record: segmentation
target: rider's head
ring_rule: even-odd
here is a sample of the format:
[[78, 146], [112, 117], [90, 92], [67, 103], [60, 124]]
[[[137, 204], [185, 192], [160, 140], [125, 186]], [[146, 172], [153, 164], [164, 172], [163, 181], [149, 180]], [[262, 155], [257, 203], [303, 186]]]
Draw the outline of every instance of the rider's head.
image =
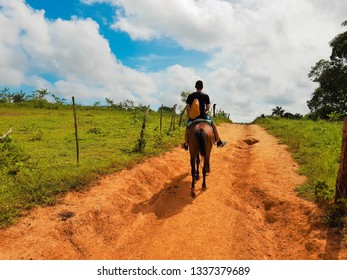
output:
[[203, 88], [203, 82], [201, 80], [197, 80], [199, 81], [196, 81], [195, 88], [198, 90], [202, 90]]

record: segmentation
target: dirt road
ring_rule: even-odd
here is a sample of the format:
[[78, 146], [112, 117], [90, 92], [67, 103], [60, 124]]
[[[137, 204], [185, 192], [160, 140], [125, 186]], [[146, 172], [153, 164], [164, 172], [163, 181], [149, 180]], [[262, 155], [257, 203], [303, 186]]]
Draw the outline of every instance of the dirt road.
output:
[[322, 223], [320, 210], [313, 204], [298, 197], [293, 188], [304, 182], [305, 178], [296, 173], [297, 165], [284, 145], [279, 145], [277, 140], [260, 127], [255, 125], [220, 125], [220, 133], [229, 143], [221, 149], [213, 148], [211, 163], [211, 172], [207, 178], [207, 191], [201, 193], [201, 180], [197, 184], [197, 196], [193, 199], [190, 195], [189, 153], [178, 147], [161, 156], [149, 159], [127, 170], [105, 177], [95, 186], [86, 192], [69, 193], [57, 206], [45, 208], [37, 208], [12, 227], [0, 231], [0, 259], [200, 259], [347, 259], [347, 247], [342, 238], [335, 229], [326, 229]]

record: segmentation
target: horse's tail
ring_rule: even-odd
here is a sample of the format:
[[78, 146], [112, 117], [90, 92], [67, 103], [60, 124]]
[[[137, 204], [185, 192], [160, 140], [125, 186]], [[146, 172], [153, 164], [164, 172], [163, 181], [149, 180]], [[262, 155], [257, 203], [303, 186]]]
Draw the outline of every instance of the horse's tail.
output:
[[203, 129], [199, 129], [196, 133], [197, 139], [198, 137], [199, 149], [200, 153], [202, 156], [206, 156], [206, 134], [204, 130]]

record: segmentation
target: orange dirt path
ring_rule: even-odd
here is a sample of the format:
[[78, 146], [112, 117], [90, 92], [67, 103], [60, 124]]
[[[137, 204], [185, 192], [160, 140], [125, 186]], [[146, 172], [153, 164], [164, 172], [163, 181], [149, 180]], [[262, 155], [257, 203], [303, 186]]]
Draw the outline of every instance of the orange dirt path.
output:
[[201, 180], [197, 182], [196, 189], [197, 196], [193, 199], [190, 195], [189, 152], [176, 148], [160, 156], [149, 159], [129, 169], [106, 176], [88, 191], [68, 193], [56, 206], [35, 209], [13, 226], [0, 231], [0, 259], [127, 259], [131, 260], [208, 259], [218, 260], [225, 259], [270, 259], [274, 260], [287, 259], [347, 259], [347, 247], [337, 230], [324, 227], [320, 211], [315, 204], [298, 197], [293, 188], [305, 182], [305, 177], [296, 174], [297, 165], [293, 160], [285, 145], [280, 145], [276, 139], [259, 126], [255, 125], [222, 124], [219, 128], [220, 134], [228, 143], [225, 147], [218, 149], [213, 147], [211, 159], [211, 172], [207, 178], [207, 191], [201, 192]]

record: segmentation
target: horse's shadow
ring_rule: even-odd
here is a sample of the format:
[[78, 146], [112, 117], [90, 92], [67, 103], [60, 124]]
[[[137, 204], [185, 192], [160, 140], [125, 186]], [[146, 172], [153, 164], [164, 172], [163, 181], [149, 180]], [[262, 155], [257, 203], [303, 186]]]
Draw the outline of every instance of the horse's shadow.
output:
[[[134, 205], [132, 211], [134, 213], [140, 213], [144, 214], [153, 213], [160, 219], [164, 219], [180, 213], [187, 205], [192, 204], [193, 200], [191, 193], [190, 187], [191, 183], [189, 180], [185, 180], [186, 177], [190, 176], [189, 172], [184, 174], [180, 175], [171, 180], [171, 182], [164, 184], [163, 188], [161, 188], [159, 192], [155, 193], [150, 199], [139, 203]], [[196, 198], [200, 193], [197, 193]]]

